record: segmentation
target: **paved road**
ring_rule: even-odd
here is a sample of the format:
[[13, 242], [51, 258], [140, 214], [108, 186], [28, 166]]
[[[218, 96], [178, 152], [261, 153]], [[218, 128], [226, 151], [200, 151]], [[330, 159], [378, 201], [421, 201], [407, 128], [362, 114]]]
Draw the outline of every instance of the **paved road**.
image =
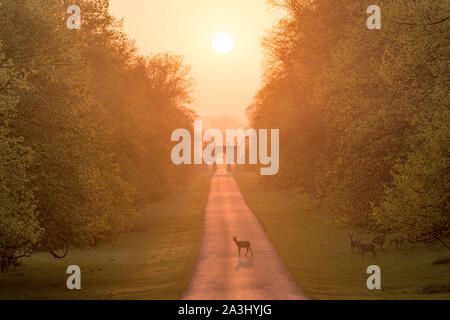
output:
[[[183, 296], [183, 299], [213, 300], [218, 299], [254, 300], [283, 299], [290, 300], [307, 298], [294, 282], [286, 270], [273, 246], [256, 218], [245, 202], [232, 175], [223, 170], [213, 175], [211, 183], [211, 188], [205, 212], [204, 233], [200, 254], [189, 285]], [[237, 247], [232, 240], [232, 235], [237, 235], [239, 240], [250, 240], [255, 256], [244, 257], [245, 249], [241, 250], [241, 258], [238, 257]]]

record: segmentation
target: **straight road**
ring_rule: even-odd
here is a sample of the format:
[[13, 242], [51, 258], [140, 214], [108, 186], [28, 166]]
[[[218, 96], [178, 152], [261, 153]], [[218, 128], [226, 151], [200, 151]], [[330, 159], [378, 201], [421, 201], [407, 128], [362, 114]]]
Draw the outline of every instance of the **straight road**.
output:
[[[232, 174], [225, 171], [218, 171], [212, 176], [211, 187], [205, 211], [204, 232], [200, 253], [188, 287], [183, 295], [183, 299], [190, 300], [215, 300], [219, 299], [228, 300], [287, 300], [308, 299], [297, 286], [286, 270], [277, 253], [254, 214], [247, 206]], [[245, 257], [245, 249], [241, 249], [241, 257], [239, 258], [236, 244], [232, 240], [232, 235], [237, 235], [238, 240], [250, 240], [254, 253], [253, 259], [250, 253]]]

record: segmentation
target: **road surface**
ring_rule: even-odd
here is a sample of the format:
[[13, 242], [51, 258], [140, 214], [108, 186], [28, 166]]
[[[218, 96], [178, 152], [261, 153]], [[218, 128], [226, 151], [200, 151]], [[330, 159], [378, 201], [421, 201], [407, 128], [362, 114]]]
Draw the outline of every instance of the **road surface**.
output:
[[[188, 287], [183, 295], [183, 299], [190, 300], [215, 300], [219, 299], [228, 300], [285, 300], [308, 299], [297, 286], [286, 270], [277, 253], [254, 214], [247, 206], [233, 176], [225, 171], [218, 171], [212, 176], [211, 187], [205, 211], [204, 232], [200, 253]], [[237, 235], [239, 240], [250, 240], [254, 253], [253, 259], [250, 253], [245, 257], [245, 249], [241, 249], [241, 258], [239, 258], [236, 244], [232, 240], [232, 235]]]

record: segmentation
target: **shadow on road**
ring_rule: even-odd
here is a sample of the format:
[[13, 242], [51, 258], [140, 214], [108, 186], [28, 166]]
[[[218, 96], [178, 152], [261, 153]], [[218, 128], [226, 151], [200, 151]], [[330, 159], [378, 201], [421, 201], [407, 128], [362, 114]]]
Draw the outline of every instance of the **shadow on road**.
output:
[[252, 258], [246, 257], [248, 258], [239, 258], [238, 264], [236, 265], [235, 270], [238, 271], [239, 271], [240, 268], [252, 268], [253, 266], [253, 258]]

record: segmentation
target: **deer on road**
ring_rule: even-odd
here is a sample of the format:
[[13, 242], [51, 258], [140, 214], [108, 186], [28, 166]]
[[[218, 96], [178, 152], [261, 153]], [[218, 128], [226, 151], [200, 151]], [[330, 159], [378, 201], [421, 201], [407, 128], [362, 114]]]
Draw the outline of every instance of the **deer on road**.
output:
[[246, 257], [249, 251], [250, 251], [252, 256], [253, 256], [253, 252], [251, 247], [251, 243], [248, 241], [239, 241], [237, 240], [237, 236], [233, 236], [233, 240], [237, 246], [238, 248], [238, 253], [240, 258], [240, 251], [243, 247], [244, 248], [246, 249], [246, 253], [245, 255]]

